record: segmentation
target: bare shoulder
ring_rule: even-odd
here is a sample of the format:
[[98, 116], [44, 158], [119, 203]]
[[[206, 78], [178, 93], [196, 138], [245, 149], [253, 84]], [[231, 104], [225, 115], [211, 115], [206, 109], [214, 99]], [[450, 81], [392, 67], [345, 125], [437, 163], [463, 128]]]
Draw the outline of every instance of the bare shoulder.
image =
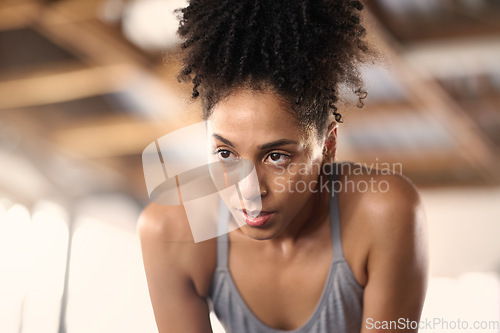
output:
[[370, 214], [374, 217], [380, 217], [404, 213], [415, 213], [421, 209], [421, 204], [419, 194], [414, 184], [405, 176], [388, 169], [369, 169], [359, 164], [349, 163], [342, 163], [338, 169], [340, 185], [339, 192], [352, 202], [357, 202], [358, 208], [362, 207], [365, 212]]
[[369, 274], [373, 275], [373, 267], [391, 258], [384, 270], [393, 271], [397, 269], [394, 265], [402, 266], [399, 260], [413, 258], [415, 263], [413, 271], [420, 270], [425, 275], [427, 256], [427, 238], [426, 225], [423, 210], [418, 191], [414, 185], [407, 177], [389, 170], [369, 169], [359, 164], [347, 163], [338, 163], [339, 184], [337, 188], [340, 208], [344, 254], [360, 284], [365, 285], [369, 282]]
[[207, 296], [211, 282], [216, 263], [216, 239], [207, 240], [203, 242], [195, 243], [191, 231], [185, 211], [183, 206], [170, 206], [151, 203], [144, 209], [139, 218], [137, 225], [137, 232], [140, 238], [143, 257], [145, 263], [153, 261], [150, 257], [154, 257], [154, 261], [163, 261], [165, 265], [175, 270], [179, 277], [190, 280], [194, 283], [196, 290], [200, 296]]
[[387, 242], [402, 244], [406, 242], [414, 242], [418, 241], [425, 243], [426, 226], [423, 209], [418, 191], [413, 183], [406, 177], [391, 170], [371, 169], [351, 163], [342, 163], [339, 171], [341, 187], [339, 197], [348, 216], [354, 216], [352, 224], [358, 224], [358, 230], [363, 230], [365, 235], [370, 235], [363, 241], [368, 241], [373, 245], [374, 243]]
[[[362, 168], [355, 170], [353, 164], [341, 168], [340, 181], [344, 189], [339, 192], [339, 200], [347, 218], [347, 248], [346, 255], [350, 255], [353, 271], [364, 286], [363, 311], [364, 321], [369, 318], [381, 321], [398, 320], [398, 318], [409, 318], [418, 322], [425, 297], [428, 274], [428, 257], [426, 224], [419, 194], [413, 183], [406, 177], [400, 174], [383, 170]], [[367, 326], [361, 332], [368, 332]]]
[[155, 203], [151, 203], [143, 210], [138, 220], [137, 229], [141, 236], [150, 237], [161, 242], [179, 242], [194, 243], [193, 236], [192, 238], [186, 214], [182, 205], [174, 206], [160, 205]]

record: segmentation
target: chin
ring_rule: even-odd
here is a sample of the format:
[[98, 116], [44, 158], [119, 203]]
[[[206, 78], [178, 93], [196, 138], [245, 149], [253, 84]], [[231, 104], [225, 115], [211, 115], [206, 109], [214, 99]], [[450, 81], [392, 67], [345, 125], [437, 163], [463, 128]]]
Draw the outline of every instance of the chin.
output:
[[239, 228], [244, 235], [250, 238], [258, 241], [271, 239], [276, 236], [275, 235], [274, 233], [269, 230], [265, 230], [261, 229], [257, 230], [253, 229], [247, 226], [243, 226]]

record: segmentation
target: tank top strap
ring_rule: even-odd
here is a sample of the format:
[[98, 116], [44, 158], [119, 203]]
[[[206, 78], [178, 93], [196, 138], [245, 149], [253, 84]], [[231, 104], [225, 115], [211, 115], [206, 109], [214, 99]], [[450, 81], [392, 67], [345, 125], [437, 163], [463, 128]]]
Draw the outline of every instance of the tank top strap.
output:
[[228, 228], [229, 216], [230, 212], [226, 205], [221, 198], [219, 201], [219, 206], [217, 226], [218, 235], [217, 240], [217, 268], [228, 268]]
[[333, 259], [341, 259], [344, 257], [343, 254], [341, 238], [340, 220], [339, 205], [338, 198], [339, 178], [338, 171], [339, 165], [334, 162], [331, 166], [330, 176], [330, 180], [332, 183], [330, 187], [331, 191], [329, 207], [330, 217], [330, 224], [332, 245], [333, 255]]

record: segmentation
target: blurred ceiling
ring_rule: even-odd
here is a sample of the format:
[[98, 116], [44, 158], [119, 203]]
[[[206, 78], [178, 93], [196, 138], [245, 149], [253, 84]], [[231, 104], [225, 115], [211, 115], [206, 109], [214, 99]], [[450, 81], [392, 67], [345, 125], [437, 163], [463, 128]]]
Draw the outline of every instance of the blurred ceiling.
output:
[[[0, 4], [0, 152], [16, 153], [30, 162], [55, 189], [64, 193], [80, 193], [74, 187], [96, 192], [114, 189], [127, 192], [139, 200], [147, 200], [141, 164], [141, 152], [149, 143], [175, 129], [198, 120], [200, 105], [188, 102], [190, 87], [176, 82], [177, 62], [171, 56], [178, 42], [175, 36], [176, 20], [172, 10], [185, 5], [185, 0], [149, 0], [135, 1], [113, 0], [3, 0]], [[401, 163], [403, 172], [420, 186], [499, 186], [500, 179], [500, 2], [493, 0], [368, 0], [369, 13], [366, 18], [371, 42], [385, 55], [380, 64], [364, 70], [369, 95], [362, 111], [346, 104], [345, 120], [341, 127], [340, 159], [372, 163]], [[17, 170], [14, 163], [8, 168], [4, 162], [0, 179], [0, 191], [11, 191], [5, 184]], [[81, 172], [68, 173], [68, 168]]]

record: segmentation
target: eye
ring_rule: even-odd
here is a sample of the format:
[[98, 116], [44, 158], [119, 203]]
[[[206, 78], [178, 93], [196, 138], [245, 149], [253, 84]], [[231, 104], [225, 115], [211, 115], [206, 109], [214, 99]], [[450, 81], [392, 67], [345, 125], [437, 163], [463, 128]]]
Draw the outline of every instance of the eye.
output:
[[235, 154], [228, 150], [222, 149], [220, 149], [215, 152], [220, 160], [227, 162], [229, 162], [237, 160], [237, 158], [235, 155]]
[[290, 156], [282, 153], [276, 153], [276, 152], [268, 155], [266, 158], [270, 163], [278, 165], [286, 163], [290, 158]]

